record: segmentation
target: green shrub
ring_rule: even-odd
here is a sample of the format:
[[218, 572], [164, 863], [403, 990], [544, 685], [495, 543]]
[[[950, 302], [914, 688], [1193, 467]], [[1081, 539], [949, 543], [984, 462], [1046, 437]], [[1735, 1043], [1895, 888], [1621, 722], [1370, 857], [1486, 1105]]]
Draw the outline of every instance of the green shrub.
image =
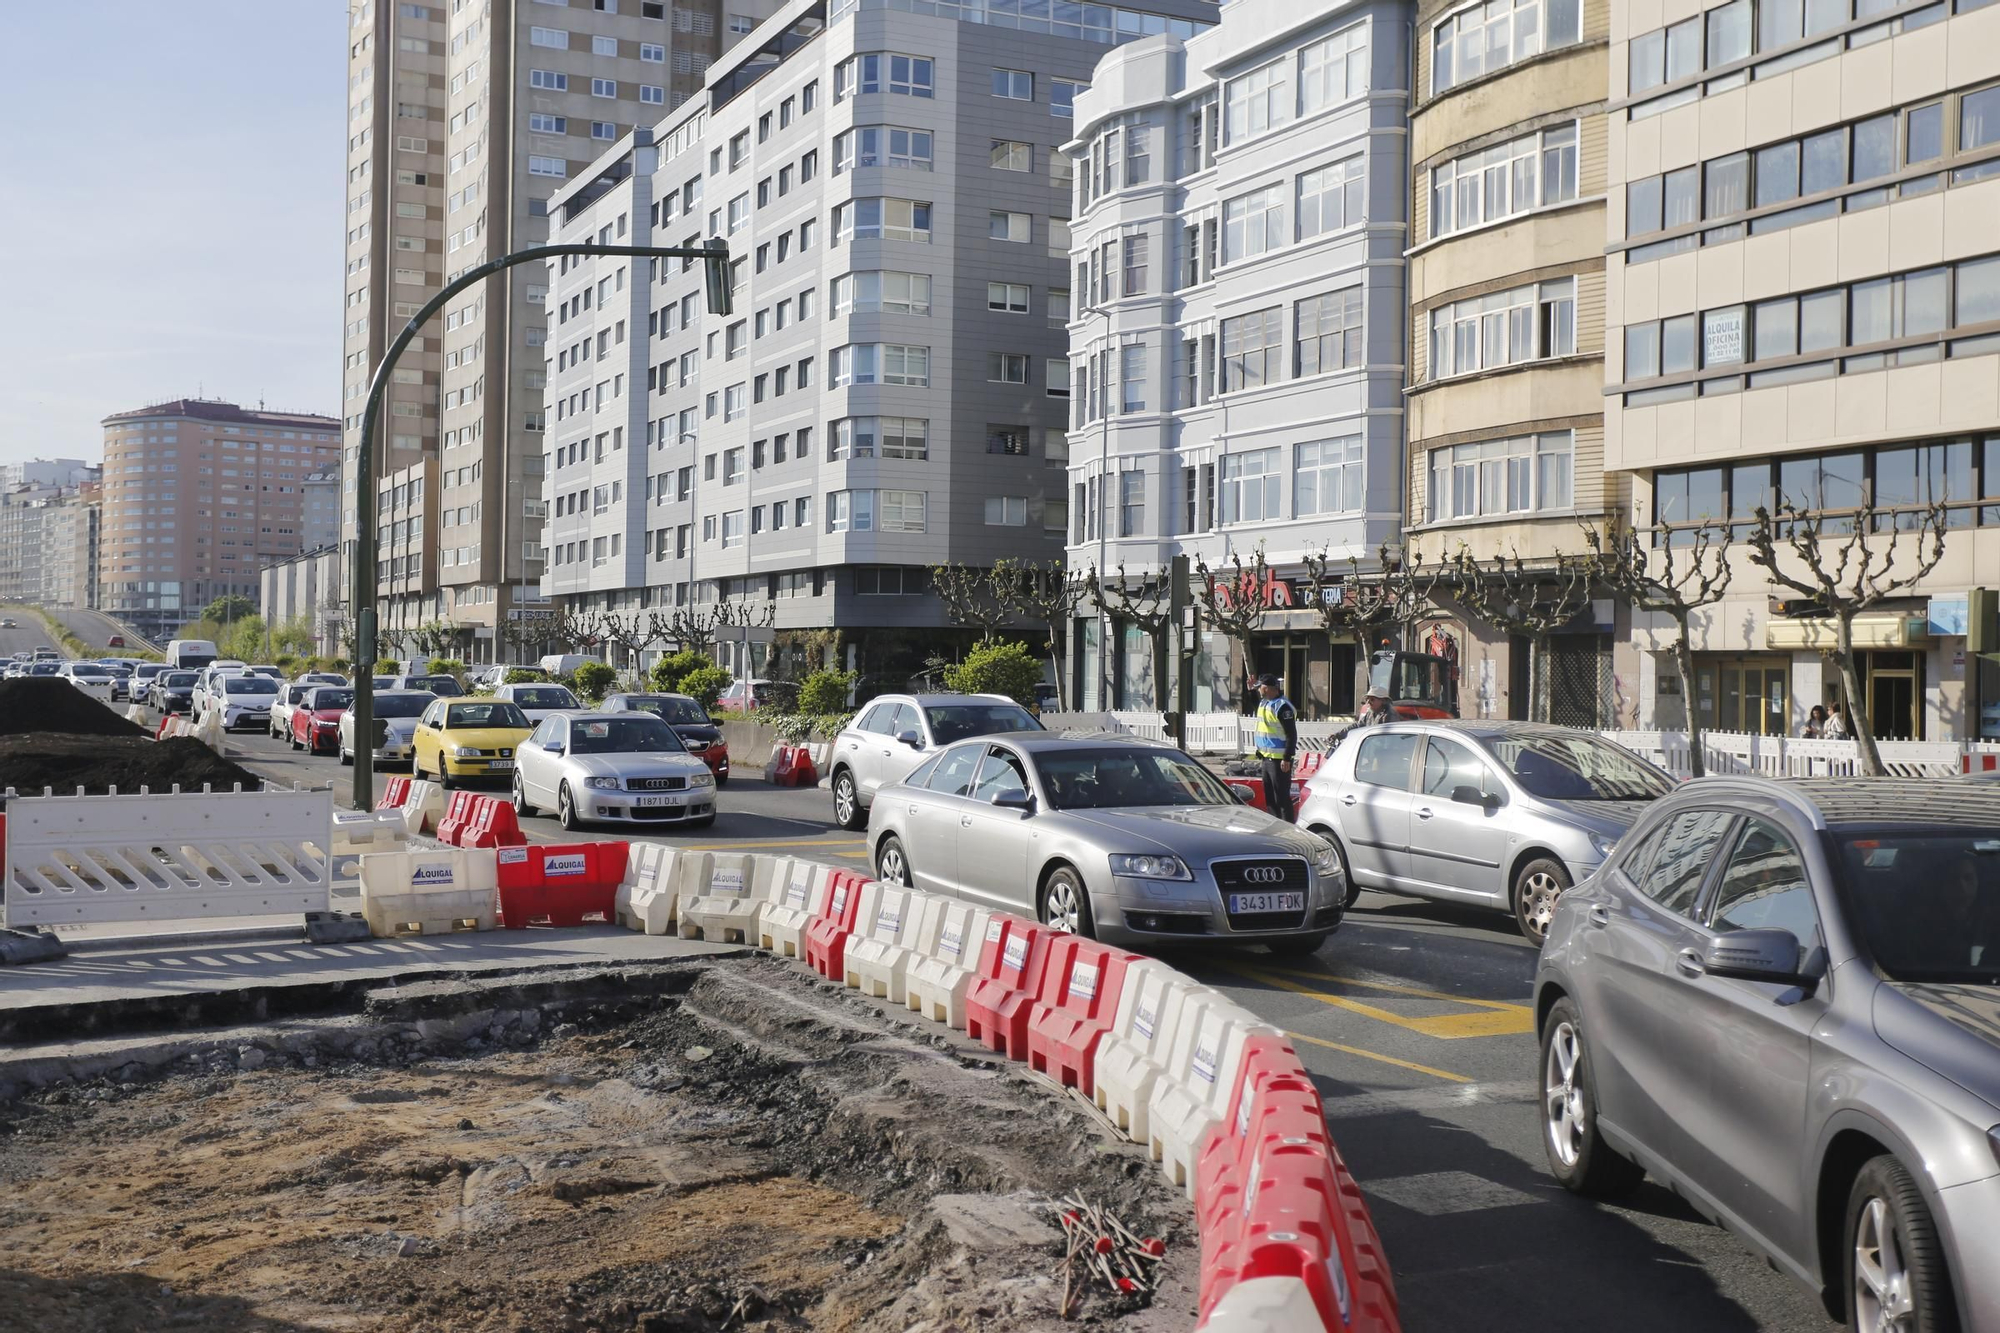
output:
[[579, 665], [573, 673], [573, 689], [585, 699], [594, 704], [602, 701], [617, 679], [617, 671], [604, 662], [588, 661]]
[[1005, 695], [1031, 710], [1035, 703], [1035, 686], [1043, 680], [1043, 664], [1023, 643], [985, 640], [974, 647], [961, 662], [947, 665], [942, 672], [948, 688], [963, 693], [987, 693]]
[[400, 674], [400, 668], [399, 663], [392, 659], [380, 659], [374, 663], [371, 674], [380, 675], [393, 675]]
[[800, 744], [816, 738], [831, 740], [855, 715], [850, 711], [820, 714], [806, 713], [771, 713], [760, 709], [754, 715], [757, 722], [774, 730], [778, 740], [788, 744]]
[[661, 659], [654, 665], [649, 674], [652, 685], [658, 691], [668, 693], [689, 693], [682, 686], [682, 681], [693, 672], [713, 667], [711, 660], [702, 654], [690, 649], [682, 649]]
[[549, 680], [548, 673], [537, 667], [512, 667], [504, 675], [502, 683], [512, 684], [545, 682]]
[[856, 679], [856, 673], [827, 669], [822, 669], [807, 676], [800, 687], [798, 709], [801, 714], [812, 715], [836, 714], [846, 710], [848, 697]]
[[434, 657], [428, 660], [426, 670], [431, 675], [449, 675], [462, 680], [468, 666], [463, 660], [441, 657]]
[[724, 668], [710, 664], [692, 671], [678, 680], [677, 687], [670, 691], [687, 695], [695, 699], [707, 710], [713, 711], [722, 692], [733, 683], [733, 675]]

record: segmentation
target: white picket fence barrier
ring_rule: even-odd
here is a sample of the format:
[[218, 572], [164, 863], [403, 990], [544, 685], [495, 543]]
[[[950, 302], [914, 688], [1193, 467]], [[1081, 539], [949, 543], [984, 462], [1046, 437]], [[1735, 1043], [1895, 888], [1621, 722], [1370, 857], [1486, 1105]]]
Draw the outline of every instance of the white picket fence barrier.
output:
[[[1858, 745], [1852, 740], [1809, 739], [1726, 732], [1702, 732], [1704, 768], [1708, 775], [1749, 775], [1782, 778], [1850, 776], [1858, 771]], [[1909, 777], [1950, 777], [1966, 771], [1970, 754], [2000, 749], [1986, 744], [1951, 741], [1877, 741], [1878, 753], [1890, 775]], [[1607, 730], [1597, 733], [1683, 778], [1692, 775], [1689, 738], [1681, 732]]]
[[6, 795], [6, 846], [0, 876], [5, 895], [5, 924], [10, 928], [105, 922], [143, 922], [212, 917], [329, 912], [332, 880], [333, 800], [332, 790], [200, 791], [98, 795], [20, 795], [10, 789]]

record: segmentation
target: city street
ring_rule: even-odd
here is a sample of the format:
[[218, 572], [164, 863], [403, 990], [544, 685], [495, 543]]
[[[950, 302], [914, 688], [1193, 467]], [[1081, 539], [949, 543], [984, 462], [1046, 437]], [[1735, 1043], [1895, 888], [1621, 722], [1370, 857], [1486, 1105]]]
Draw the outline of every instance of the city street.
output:
[[[1370, 1196], [1411, 1330], [1481, 1329], [1499, 1332], [1616, 1326], [1625, 1330], [1811, 1332], [1831, 1327], [1813, 1298], [1668, 1192], [1650, 1183], [1622, 1206], [1593, 1205], [1564, 1193], [1546, 1173], [1535, 1113], [1536, 1058], [1529, 1001], [1535, 953], [1501, 914], [1365, 893], [1344, 928], [1310, 961], [1278, 960], [1261, 951], [1170, 958], [1290, 1032], [1325, 1101], [1331, 1133]], [[719, 795], [719, 820], [711, 829], [659, 836], [661, 841], [721, 850], [756, 848], [864, 868], [865, 840], [834, 827], [825, 791], [771, 787], [748, 769]], [[277, 782], [333, 783], [343, 805], [352, 773], [330, 757], [308, 758], [267, 737], [239, 732], [227, 739], [231, 755]], [[545, 815], [523, 825], [530, 840], [556, 842], [625, 835], [623, 829], [567, 834]]]

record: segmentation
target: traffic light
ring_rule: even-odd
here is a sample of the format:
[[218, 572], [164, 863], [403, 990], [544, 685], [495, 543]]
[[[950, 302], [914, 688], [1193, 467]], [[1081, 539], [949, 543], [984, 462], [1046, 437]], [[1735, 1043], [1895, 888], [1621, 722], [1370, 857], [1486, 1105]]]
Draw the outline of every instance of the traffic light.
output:
[[726, 242], [712, 237], [706, 245], [707, 253], [704, 262], [708, 313], [725, 317], [733, 313], [733, 304], [729, 273], [729, 254]]

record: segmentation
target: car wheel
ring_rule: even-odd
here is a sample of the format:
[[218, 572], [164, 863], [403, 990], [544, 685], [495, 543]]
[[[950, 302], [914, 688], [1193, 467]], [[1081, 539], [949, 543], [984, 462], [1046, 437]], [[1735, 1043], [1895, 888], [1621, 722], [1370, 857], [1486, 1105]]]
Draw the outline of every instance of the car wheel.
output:
[[1298, 936], [1268, 941], [1264, 944], [1266, 948], [1274, 956], [1293, 958], [1310, 956], [1317, 953], [1328, 937], [1325, 933], [1306, 936]]
[[1588, 1197], [1607, 1198], [1628, 1194], [1640, 1184], [1645, 1174], [1637, 1164], [1617, 1153], [1604, 1141], [1599, 1130], [1593, 1068], [1580, 1018], [1573, 1002], [1567, 998], [1556, 1001], [1545, 1021], [1541, 1046], [1543, 1140], [1552, 1173], [1568, 1190]]
[[577, 813], [573, 797], [566, 781], [559, 785], [557, 807], [558, 819], [562, 828], [569, 831], [575, 831], [580, 828], [582, 822]]
[[1517, 922], [1523, 935], [1538, 946], [1545, 940], [1561, 895], [1572, 883], [1570, 875], [1560, 862], [1550, 857], [1537, 857], [1522, 867], [1513, 886], [1512, 899]]
[[836, 822], [840, 828], [850, 831], [858, 831], [866, 826], [866, 813], [859, 803], [857, 786], [850, 770], [842, 769], [836, 772], [833, 781], [833, 788]]
[[730, 774], [726, 773], [719, 773], [715, 775], [715, 785], [719, 789], [727, 786]]
[[527, 800], [523, 780], [517, 768], [512, 780], [512, 802], [517, 818], [522, 819], [533, 817], [538, 810]]
[[447, 792], [454, 789], [454, 780], [440, 755], [440, 767], [436, 777], [440, 789]]
[[1342, 875], [1344, 888], [1343, 909], [1351, 909], [1358, 900], [1362, 888], [1353, 879], [1343, 846], [1336, 835], [1324, 826], [1315, 826], [1308, 830], [1330, 844], [1334, 849]]
[[1897, 1158], [1882, 1155], [1865, 1164], [1850, 1192], [1846, 1216], [1850, 1329], [1916, 1333], [1959, 1328], [1948, 1267], [1931, 1213], [1914, 1178]]
[[1063, 866], [1050, 873], [1043, 886], [1039, 915], [1043, 923], [1058, 931], [1075, 934], [1084, 938], [1094, 938], [1094, 928], [1088, 894], [1079, 875], [1071, 867]]
[[913, 875], [906, 851], [898, 838], [891, 834], [881, 844], [876, 853], [876, 878], [884, 882], [907, 888], [914, 887]]
[[340, 752], [339, 761], [343, 766], [352, 766], [354, 762], [354, 757], [350, 752], [343, 748]]

